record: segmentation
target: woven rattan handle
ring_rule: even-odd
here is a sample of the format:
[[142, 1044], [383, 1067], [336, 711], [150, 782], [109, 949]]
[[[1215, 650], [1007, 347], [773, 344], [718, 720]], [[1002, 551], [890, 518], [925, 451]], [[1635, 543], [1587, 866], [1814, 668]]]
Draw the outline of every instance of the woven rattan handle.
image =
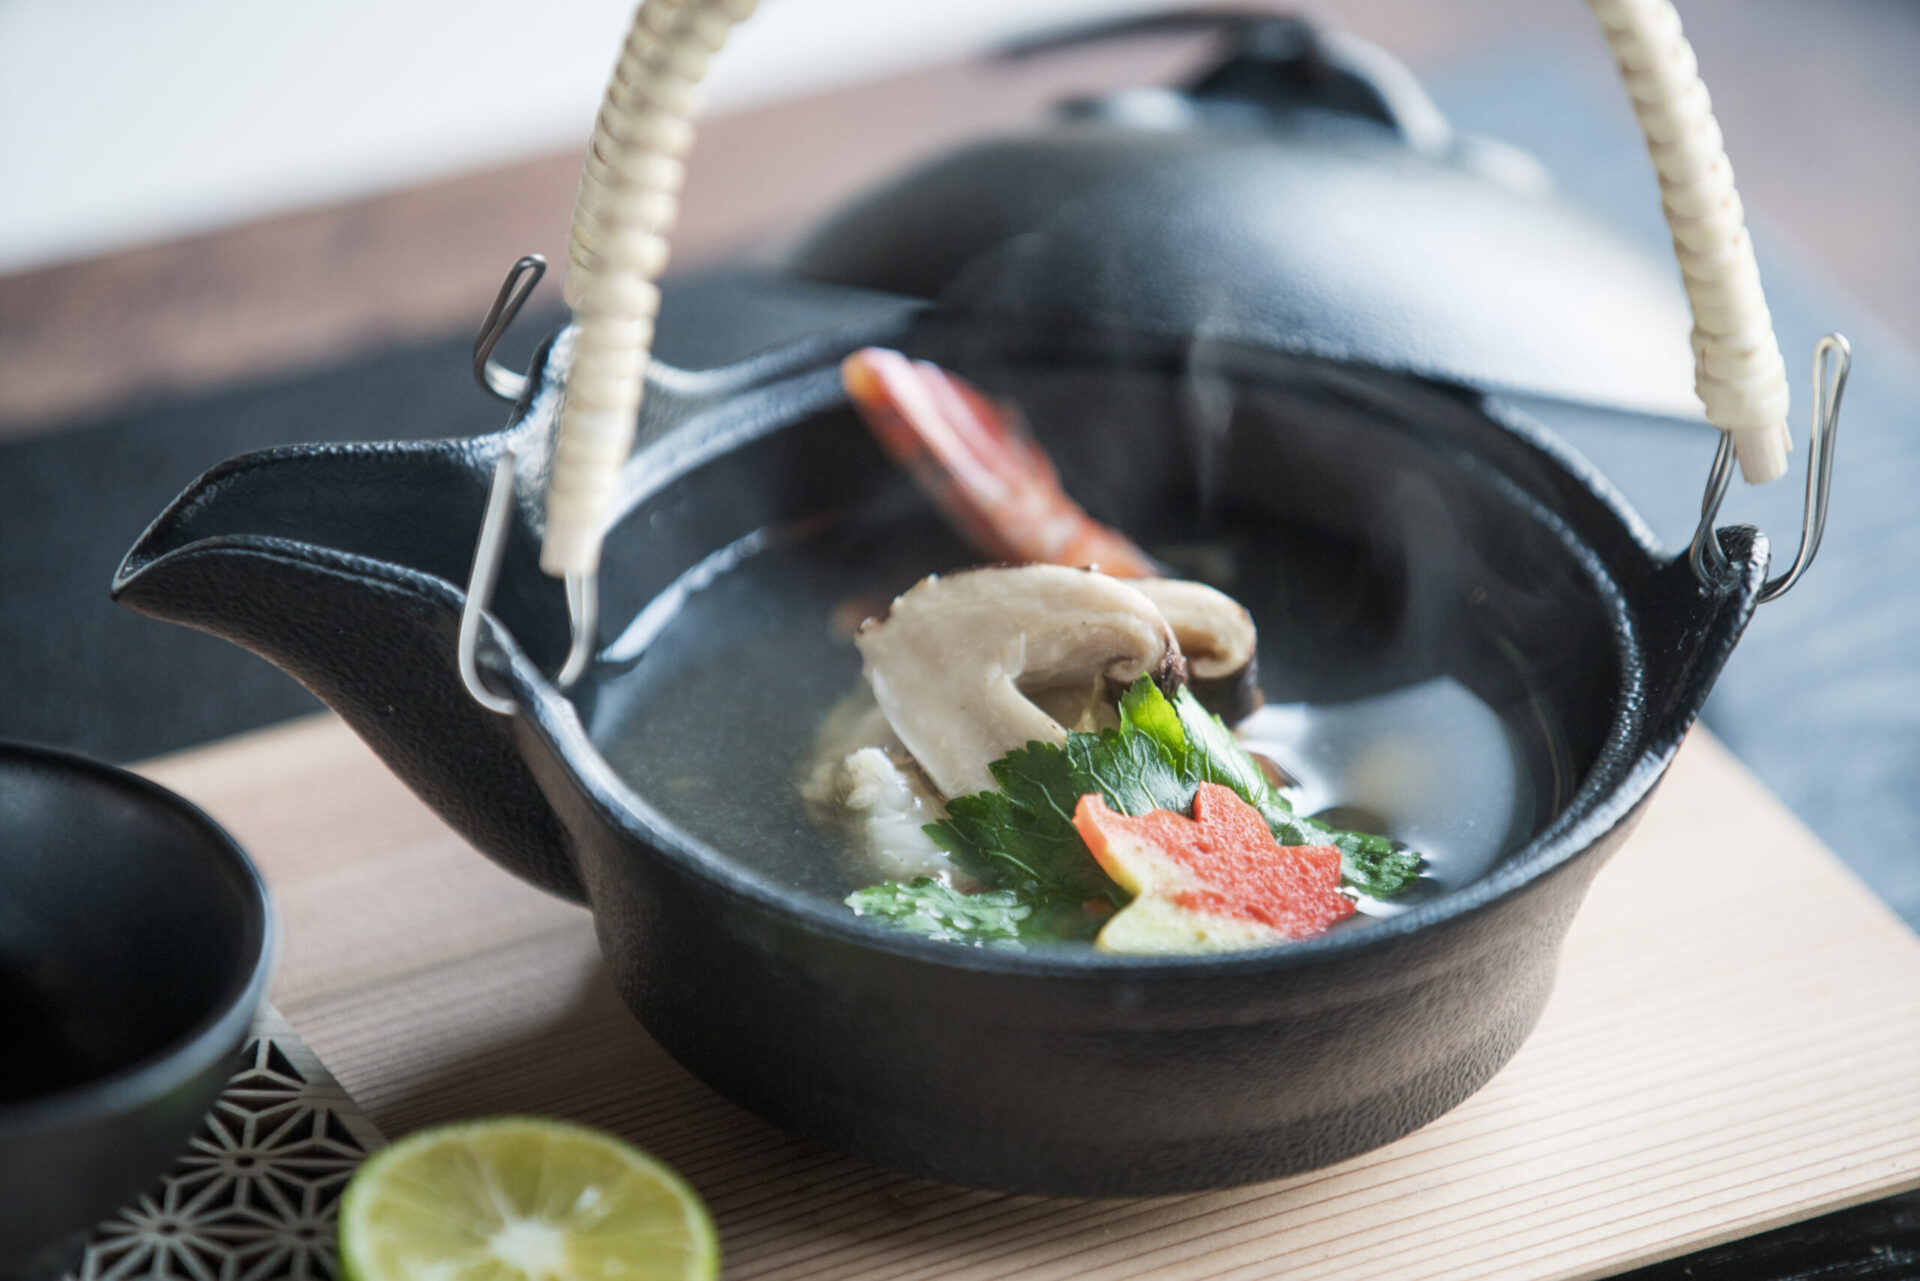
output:
[[[756, 0], [644, 0], [608, 87], [596, 125], [574, 213], [565, 288], [576, 331], [547, 495], [547, 527], [541, 562], [548, 573], [584, 575], [594, 572], [623, 465], [632, 445], [659, 297], [656, 281], [664, 268], [692, 131], [689, 121], [696, 86], [733, 26], [752, 14]], [[1753, 484], [1775, 480], [1786, 471], [1788, 394], [1785, 372], [1723, 143], [1693, 52], [1670, 0], [1587, 0], [1607, 32], [1659, 175], [1663, 204], [1695, 319], [1696, 387], [1711, 422], [1732, 434], [1744, 476]]]
[[1658, 174], [1664, 209], [1695, 320], [1692, 341], [1696, 362], [1696, 388], [1710, 422], [1731, 434], [1743, 474], [1750, 483], [1768, 483], [1785, 474], [1791, 442], [1787, 424], [1789, 394], [1784, 364], [1761, 287], [1758, 268], [1720, 130], [1694, 54], [1671, 0], [1588, 0], [1603, 26], [1626, 84]]
[[631, 450], [659, 301], [658, 279], [667, 262], [669, 233], [677, 213], [697, 84], [734, 26], [754, 12], [755, 0], [643, 0], [607, 89], [596, 122], [573, 216], [564, 293], [573, 313], [575, 334], [546, 499], [547, 523], [540, 564], [549, 574], [591, 574], [597, 566], [604, 527], [616, 495], [622, 465]]

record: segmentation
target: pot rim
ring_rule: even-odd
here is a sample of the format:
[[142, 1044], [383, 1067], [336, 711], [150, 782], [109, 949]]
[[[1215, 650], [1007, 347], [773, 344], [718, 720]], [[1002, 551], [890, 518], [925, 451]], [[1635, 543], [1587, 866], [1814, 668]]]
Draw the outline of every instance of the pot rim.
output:
[[[488, 626], [523, 719], [565, 768], [603, 822], [673, 861], [701, 881], [843, 943], [947, 968], [1036, 978], [1118, 980], [1226, 974], [1244, 976], [1334, 963], [1376, 951], [1486, 910], [1583, 855], [1634, 812], [1658, 783], [1698, 712], [1699, 699], [1687, 699], [1665, 724], [1647, 726], [1641, 642], [1629, 605], [1597, 547], [1490, 463], [1478, 459], [1492, 473], [1480, 477], [1521, 508], [1580, 565], [1614, 625], [1619, 674], [1608, 731], [1582, 781], [1558, 816], [1476, 879], [1396, 915], [1309, 940], [1242, 952], [1142, 957], [1077, 951], [1069, 956], [959, 945], [894, 930], [787, 889], [734, 863], [716, 845], [692, 834], [662, 814], [610, 768], [573, 705], [500, 629]], [[1461, 407], [1515, 438], [1576, 482], [1646, 560], [1648, 574], [1680, 564], [1685, 556], [1666, 558], [1650, 529], [1603, 473], [1551, 430], [1493, 394], [1303, 353], [1278, 353], [1405, 380], [1443, 394], [1468, 395]], [[649, 471], [644, 487], [627, 493], [624, 512], [717, 453], [790, 426], [794, 418], [762, 416], [742, 431], [743, 408], [718, 422], [697, 414], [676, 429], [667, 467]], [[1768, 542], [1755, 530], [1734, 578], [1708, 608], [1706, 630], [1739, 632], [1754, 607], [1768, 561]], [[545, 350], [535, 362], [530, 390], [505, 433], [538, 432], [537, 411], [553, 399], [536, 394], [552, 377]], [[680, 371], [665, 371], [670, 384]]]

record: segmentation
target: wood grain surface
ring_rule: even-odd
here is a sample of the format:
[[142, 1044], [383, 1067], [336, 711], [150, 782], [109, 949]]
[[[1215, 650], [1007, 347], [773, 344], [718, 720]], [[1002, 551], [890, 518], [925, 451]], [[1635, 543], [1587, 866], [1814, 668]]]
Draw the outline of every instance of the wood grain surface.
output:
[[1501, 1075], [1460, 1108], [1396, 1144], [1322, 1172], [1229, 1192], [1142, 1201], [1064, 1201], [961, 1190], [906, 1178], [792, 1138], [721, 1099], [675, 1066], [624, 1011], [598, 959], [588, 915], [517, 882], [464, 847], [333, 718], [321, 716], [149, 763], [143, 771], [200, 803], [250, 850], [269, 878], [283, 931], [275, 1000], [390, 1138], [431, 1122], [508, 1111], [572, 1117], [624, 1133], [680, 1168], [713, 1204], [732, 1278], [1162, 1278], [1591, 1278], [1920, 1184], [1920, 943], [1705, 732], [1695, 731], [1638, 833], [1601, 875], [1567, 942], [1561, 978], [1540, 1028]]

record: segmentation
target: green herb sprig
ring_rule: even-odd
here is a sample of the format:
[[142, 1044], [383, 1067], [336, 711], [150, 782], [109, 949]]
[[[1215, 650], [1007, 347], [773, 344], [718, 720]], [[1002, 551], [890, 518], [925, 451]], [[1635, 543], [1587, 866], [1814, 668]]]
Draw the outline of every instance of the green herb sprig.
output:
[[1119, 701], [1120, 726], [1097, 733], [1070, 732], [1064, 745], [1032, 741], [989, 766], [999, 790], [955, 798], [948, 803], [948, 818], [924, 829], [963, 872], [993, 888], [988, 894], [964, 895], [928, 878], [863, 888], [846, 899], [854, 911], [930, 937], [999, 946], [1025, 938], [1090, 936], [1113, 908], [1124, 906], [1129, 897], [1099, 868], [1071, 822], [1079, 797], [1098, 791], [1116, 811], [1136, 817], [1157, 809], [1187, 814], [1202, 781], [1227, 786], [1260, 811], [1281, 845], [1325, 844], [1341, 849], [1345, 888], [1377, 899], [1395, 894], [1420, 874], [1421, 856], [1382, 836], [1345, 831], [1296, 814], [1228, 727], [1183, 687], [1170, 700], [1144, 675]]

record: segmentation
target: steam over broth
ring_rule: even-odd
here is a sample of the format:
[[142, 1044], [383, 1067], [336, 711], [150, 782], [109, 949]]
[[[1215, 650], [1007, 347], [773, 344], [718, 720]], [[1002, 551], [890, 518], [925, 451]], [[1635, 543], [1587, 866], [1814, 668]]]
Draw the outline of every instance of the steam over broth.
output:
[[[589, 729], [611, 766], [670, 821], [769, 882], [832, 904], [870, 879], [849, 866], [847, 837], [811, 818], [798, 790], [822, 721], [862, 680], [848, 628], [924, 575], [970, 563], [968, 550], [929, 512], [872, 504], [805, 530], [767, 531], [713, 556], [688, 573], [607, 652], [638, 656], [601, 665], [591, 704]], [[1391, 904], [1367, 907], [1388, 914], [1476, 878], [1548, 821], [1563, 802], [1569, 763], [1544, 707], [1499, 660], [1499, 637], [1485, 637], [1484, 651], [1432, 656], [1410, 645], [1389, 590], [1372, 579], [1359, 548], [1270, 526], [1153, 551], [1235, 596], [1251, 611], [1261, 634], [1260, 677], [1269, 703], [1240, 728], [1248, 745], [1282, 763], [1303, 785], [1290, 794], [1297, 810], [1375, 828], [1416, 846], [1427, 859], [1427, 875]]]

